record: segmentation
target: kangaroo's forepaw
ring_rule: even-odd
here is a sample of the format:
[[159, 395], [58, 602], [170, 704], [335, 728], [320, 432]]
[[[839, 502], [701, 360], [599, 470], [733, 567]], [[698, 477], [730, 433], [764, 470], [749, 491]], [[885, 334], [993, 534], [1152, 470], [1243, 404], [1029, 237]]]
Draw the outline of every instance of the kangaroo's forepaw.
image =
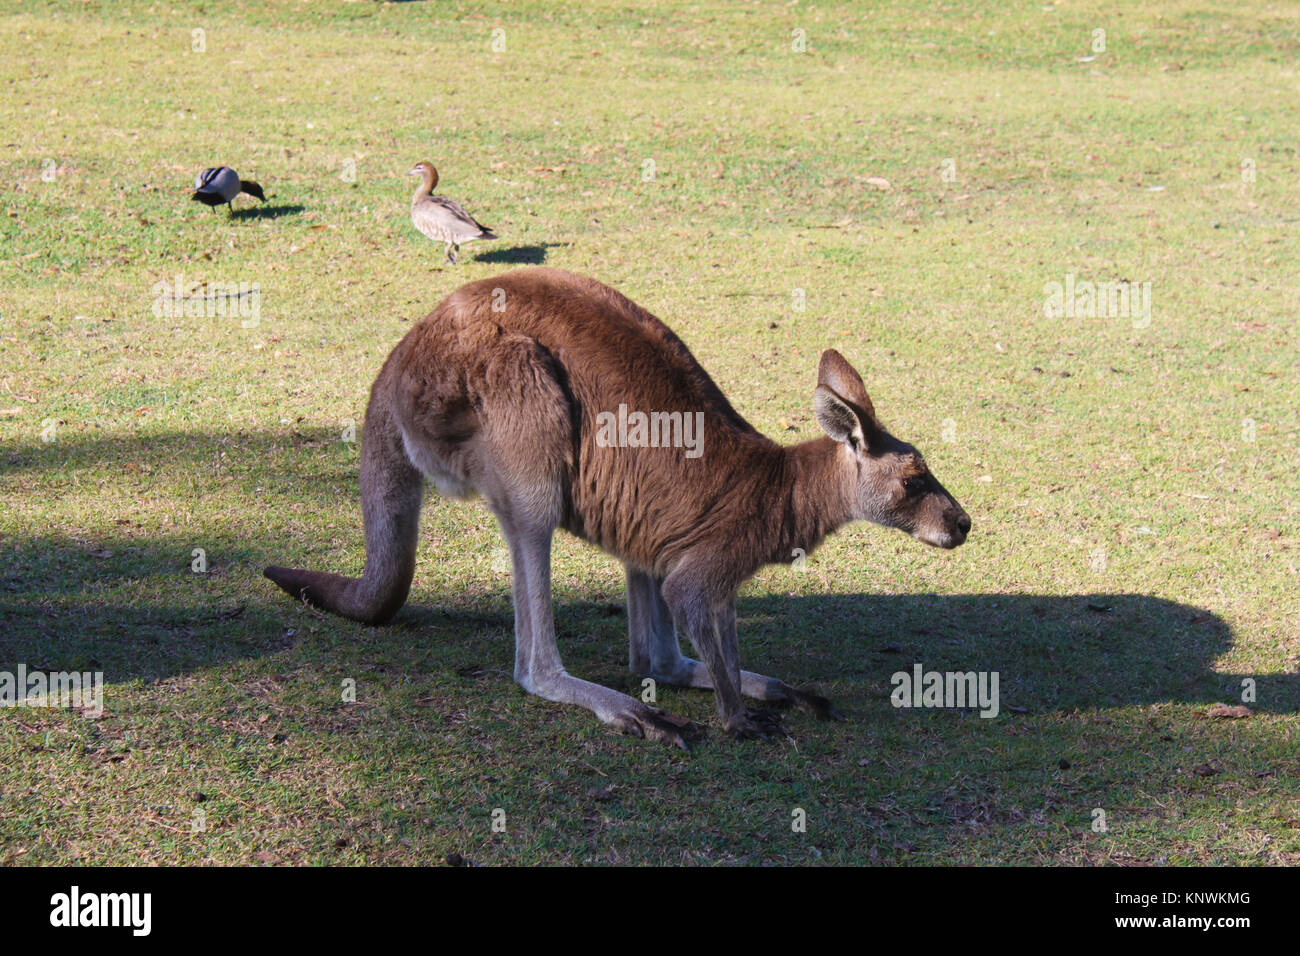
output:
[[811, 714], [821, 720], [846, 721], [847, 717], [826, 698], [812, 692], [795, 689], [793, 693], [793, 703], [801, 710]]
[[736, 740], [758, 739], [769, 741], [775, 735], [784, 735], [780, 712], [765, 709], [763, 710], [747, 710], [726, 720], [725, 729]]
[[692, 728], [692, 721], [672, 715], [658, 709], [639, 704], [634, 708], [630, 708], [612, 718], [609, 724], [624, 733], [650, 740], [668, 744], [689, 752], [691, 748], [684, 733]]

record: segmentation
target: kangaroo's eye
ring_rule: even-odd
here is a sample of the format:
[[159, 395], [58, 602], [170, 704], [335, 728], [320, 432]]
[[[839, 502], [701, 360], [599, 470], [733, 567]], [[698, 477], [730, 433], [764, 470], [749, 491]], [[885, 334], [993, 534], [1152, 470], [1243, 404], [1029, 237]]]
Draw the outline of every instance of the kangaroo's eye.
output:
[[924, 491], [925, 487], [925, 479], [920, 476], [914, 476], [904, 480], [904, 485], [906, 492], [910, 495], [918, 495]]

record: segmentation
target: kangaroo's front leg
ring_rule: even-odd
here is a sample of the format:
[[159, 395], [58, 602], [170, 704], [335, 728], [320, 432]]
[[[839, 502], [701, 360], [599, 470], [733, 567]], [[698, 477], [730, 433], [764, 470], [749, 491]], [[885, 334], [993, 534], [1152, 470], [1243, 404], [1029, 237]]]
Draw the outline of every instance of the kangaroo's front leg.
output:
[[[661, 593], [662, 581], [629, 566], [627, 574], [630, 647], [630, 665], [633, 672], [670, 685], [712, 690], [714, 685], [707, 666], [683, 655], [670, 612]], [[740, 692], [742, 696], [771, 703], [795, 706], [822, 719], [843, 720], [843, 716], [826, 698], [811, 692], [797, 689], [778, 679], [745, 670], [740, 670]], [[734, 598], [714, 609], [715, 626], [724, 639], [737, 645]]]
[[660, 592], [661, 580], [631, 565], [625, 565], [629, 639], [629, 669], [634, 675], [651, 677], [659, 682], [682, 686], [693, 686], [679, 665], [683, 662], [693, 665], [697, 663], [682, 656], [670, 612]]
[[[795, 688], [778, 679], [741, 670], [741, 692], [744, 696], [768, 702], [794, 706], [823, 720], [845, 720], [844, 715], [826, 698], [814, 693]], [[720, 634], [734, 646], [738, 646], [734, 598], [715, 610], [715, 622]]]
[[503, 518], [502, 525], [511, 551], [513, 570], [512, 589], [515, 609], [516, 639], [515, 679], [526, 690], [548, 700], [585, 707], [603, 721], [627, 733], [689, 749], [680, 731], [691, 722], [664, 713], [622, 693], [572, 676], [564, 668], [559, 654], [554, 625], [550, 572], [550, 552], [553, 529], [515, 527]]
[[715, 694], [719, 718], [727, 731], [738, 738], [767, 736], [744, 706], [741, 697], [742, 680], [734, 627], [727, 633], [717, 627], [716, 609], [727, 601], [711, 598], [704, 584], [697, 579], [689, 565], [677, 569], [665, 579], [662, 590], [663, 597], [678, 627], [685, 632], [702, 660]]

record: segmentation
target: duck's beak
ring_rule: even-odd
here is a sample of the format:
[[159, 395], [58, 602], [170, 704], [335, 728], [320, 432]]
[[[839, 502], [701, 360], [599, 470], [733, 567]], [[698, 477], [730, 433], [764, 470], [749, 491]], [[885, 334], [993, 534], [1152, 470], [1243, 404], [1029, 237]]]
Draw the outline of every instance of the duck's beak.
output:
[[422, 171], [418, 167], [414, 167], [408, 171], [407, 175], [421, 175]]

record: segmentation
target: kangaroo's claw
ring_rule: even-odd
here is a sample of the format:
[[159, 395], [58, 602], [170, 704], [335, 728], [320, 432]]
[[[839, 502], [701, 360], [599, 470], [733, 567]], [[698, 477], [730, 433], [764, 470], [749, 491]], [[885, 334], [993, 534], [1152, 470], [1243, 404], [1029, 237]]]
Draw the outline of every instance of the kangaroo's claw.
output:
[[735, 740], [756, 739], [770, 741], [774, 735], [784, 734], [780, 712], [766, 709], [758, 710], [751, 709], [735, 716], [726, 722], [726, 730]]
[[800, 709], [815, 716], [821, 720], [847, 721], [846, 715], [835, 707], [828, 699], [812, 692], [795, 689], [793, 693], [793, 703]]
[[658, 709], [638, 704], [638, 708], [619, 714], [609, 721], [610, 725], [625, 733], [645, 739], [669, 744], [688, 752], [692, 749], [682, 731], [692, 728], [692, 721], [672, 715]]

